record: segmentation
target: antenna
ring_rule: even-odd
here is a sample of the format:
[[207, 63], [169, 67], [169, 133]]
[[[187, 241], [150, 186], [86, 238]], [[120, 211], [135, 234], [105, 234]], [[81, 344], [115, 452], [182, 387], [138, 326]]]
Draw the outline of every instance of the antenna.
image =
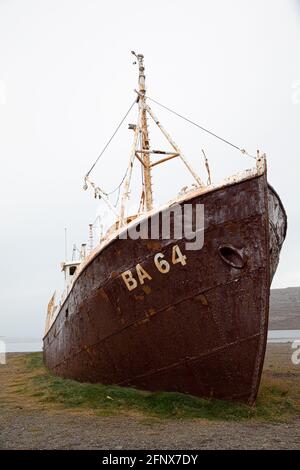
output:
[[93, 249], [93, 224], [89, 224], [89, 251], [91, 252]]
[[202, 150], [202, 151], [204, 158], [205, 165], [208, 176], [207, 184], [210, 185], [211, 185], [211, 176], [209, 164], [207, 157], [203, 149]]
[[86, 255], [86, 243], [82, 243], [81, 248], [81, 253], [80, 251], [81, 259], [85, 259]]

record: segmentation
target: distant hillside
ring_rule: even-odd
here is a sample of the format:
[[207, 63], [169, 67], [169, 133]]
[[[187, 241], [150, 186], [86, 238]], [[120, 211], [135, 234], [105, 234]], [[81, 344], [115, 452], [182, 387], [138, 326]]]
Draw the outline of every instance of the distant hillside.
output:
[[271, 289], [270, 306], [270, 310], [269, 329], [274, 329], [278, 330], [283, 329], [300, 329], [300, 287], [288, 287], [290, 288], [278, 289]]

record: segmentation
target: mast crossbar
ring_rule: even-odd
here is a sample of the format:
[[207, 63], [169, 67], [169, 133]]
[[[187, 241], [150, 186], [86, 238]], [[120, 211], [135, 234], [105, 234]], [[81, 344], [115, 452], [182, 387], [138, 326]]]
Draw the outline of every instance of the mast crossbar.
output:
[[159, 164], [163, 163], [176, 157], [180, 156], [179, 153], [174, 153], [170, 155], [169, 156], [159, 160], [158, 161], [151, 164], [150, 166], [151, 168]]
[[152, 154], [159, 154], [168, 155], [172, 155], [175, 153], [173, 152], [164, 151], [158, 150], [137, 150], [136, 152], [144, 154], [144, 153], [147, 154], [145, 153]]
[[180, 149], [168, 133], [161, 124], [160, 122], [155, 115], [152, 110], [147, 104], [146, 106], [146, 110], [149, 114], [155, 123], [159, 128], [165, 137], [169, 142], [174, 149], [179, 155], [181, 159], [188, 169], [200, 187], [204, 187], [205, 185], [197, 174], [182, 153]]
[[136, 151], [135, 155], [136, 157], [145, 168], [146, 166], [146, 165], [143, 159], [138, 155], [138, 151]]

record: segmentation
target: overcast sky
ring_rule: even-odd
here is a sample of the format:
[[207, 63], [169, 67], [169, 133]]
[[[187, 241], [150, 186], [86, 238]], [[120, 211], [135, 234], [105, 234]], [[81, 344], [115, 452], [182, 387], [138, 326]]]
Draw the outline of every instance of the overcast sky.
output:
[[[145, 55], [148, 94], [254, 154], [257, 148], [267, 153], [269, 180], [281, 197], [288, 215], [289, 229], [273, 287], [300, 286], [299, 214], [300, 192], [299, 135], [300, 115], [300, 2], [296, 0], [153, 0], [148, 2], [112, 0], [108, 2], [91, 0], [0, 0], [0, 107], [1, 209], [0, 336], [15, 337], [42, 337], [47, 303], [55, 288], [61, 284], [60, 262], [64, 260], [64, 227], [68, 228], [69, 248], [74, 241], [79, 244], [87, 238], [89, 225], [101, 209], [90, 193], [82, 191], [83, 177], [133, 100], [137, 79], [137, 70], [130, 53], [132, 49]], [[200, 149], [206, 149], [214, 182], [253, 165], [253, 161], [152, 104], [153, 109], [202, 177], [206, 179]], [[126, 168], [132, 136], [126, 124], [136, 118], [133, 111], [91, 176], [108, 192], [119, 183]], [[183, 185], [193, 182], [178, 160], [155, 169], [153, 179], [156, 204], [175, 196]], [[156, 133], [152, 131], [151, 142], [155, 142]]]

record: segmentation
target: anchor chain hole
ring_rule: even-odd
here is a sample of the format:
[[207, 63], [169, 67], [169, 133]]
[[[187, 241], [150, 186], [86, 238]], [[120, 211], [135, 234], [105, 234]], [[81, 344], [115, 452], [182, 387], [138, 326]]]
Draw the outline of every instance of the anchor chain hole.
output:
[[225, 263], [233, 267], [238, 269], [242, 269], [245, 265], [246, 263], [246, 259], [242, 252], [238, 249], [234, 247], [231, 245], [223, 245], [219, 247], [218, 251], [221, 258]]

